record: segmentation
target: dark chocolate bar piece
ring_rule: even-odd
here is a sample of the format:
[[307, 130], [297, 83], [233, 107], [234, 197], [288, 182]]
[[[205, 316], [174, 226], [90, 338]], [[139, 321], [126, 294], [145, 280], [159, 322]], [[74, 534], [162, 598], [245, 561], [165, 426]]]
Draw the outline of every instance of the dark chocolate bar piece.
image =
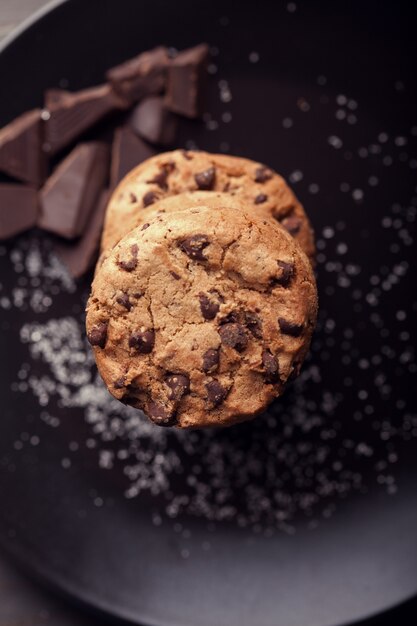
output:
[[63, 90], [53, 89], [45, 91], [45, 138], [44, 149], [47, 154], [54, 155], [70, 144], [78, 137], [105, 117], [113, 112], [127, 108], [127, 102], [118, 96], [109, 85], [105, 84], [100, 86], [86, 89], [76, 92], [70, 92]]
[[129, 119], [129, 123], [135, 133], [153, 144], [162, 145], [168, 145], [174, 142], [178, 121], [176, 116], [166, 109], [163, 97], [153, 96], [145, 99], [136, 106]]
[[40, 193], [40, 215], [38, 223], [39, 227], [68, 239], [72, 239], [81, 235], [98, 198], [99, 193], [104, 186], [108, 173], [109, 151], [106, 145], [96, 142], [92, 142], [78, 145], [59, 165], [45, 184]]
[[28, 186], [4, 183], [0, 185], [0, 240], [12, 237], [32, 227], [36, 224], [38, 213], [38, 194], [35, 188]]
[[136, 166], [147, 159], [155, 155], [155, 151], [136, 135], [129, 127], [125, 126], [116, 130], [112, 148], [110, 183], [112, 189]]
[[192, 118], [198, 117], [202, 112], [206, 78], [207, 78], [207, 64], [209, 49], [206, 44], [202, 44], [179, 53], [170, 63], [167, 74], [167, 82], [165, 102], [167, 108], [176, 113]]
[[75, 278], [81, 278], [88, 270], [92, 268], [98, 255], [101, 234], [104, 221], [105, 213], [110, 194], [110, 190], [103, 190], [100, 195], [95, 207], [88, 221], [81, 237], [76, 243], [56, 242], [55, 247], [55, 251], [57, 255], [66, 266], [70, 274]]
[[0, 130], [0, 170], [13, 177], [36, 186], [41, 185], [46, 175], [46, 162], [42, 152], [43, 136], [43, 123], [40, 109], [35, 109], [20, 116]]
[[122, 97], [134, 102], [146, 96], [151, 95], [158, 94], [164, 91], [166, 79], [166, 72], [169, 61], [168, 54], [166, 48], [160, 46], [139, 55], [109, 70], [106, 75], [107, 79], [117, 93]]

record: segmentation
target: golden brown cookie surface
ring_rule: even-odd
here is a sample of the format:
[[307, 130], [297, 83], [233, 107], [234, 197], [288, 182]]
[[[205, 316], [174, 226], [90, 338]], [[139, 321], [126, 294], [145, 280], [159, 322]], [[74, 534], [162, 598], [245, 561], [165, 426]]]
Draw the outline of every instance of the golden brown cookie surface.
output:
[[143, 410], [155, 423], [182, 427], [223, 426], [247, 419], [260, 412], [277, 396], [281, 394], [289, 377], [298, 370], [307, 352], [316, 317], [317, 297], [314, 277], [307, 258], [285, 230], [267, 220], [256, 218], [252, 213], [229, 207], [191, 207], [181, 212], [162, 214], [126, 235], [111, 251], [97, 271], [87, 309], [87, 335], [93, 347], [99, 370], [111, 393], [120, 400]]
[[313, 231], [302, 206], [281, 176], [265, 166], [247, 159], [232, 156], [179, 150], [158, 155], [149, 159], [130, 172], [114, 191], [108, 207], [102, 240], [102, 250], [110, 248], [139, 223], [143, 223], [141, 216], [142, 210], [155, 204], [160, 199], [186, 192], [203, 191], [223, 192], [241, 198], [245, 203], [245, 208], [260, 217], [274, 218], [294, 237], [312, 262], [315, 252]]

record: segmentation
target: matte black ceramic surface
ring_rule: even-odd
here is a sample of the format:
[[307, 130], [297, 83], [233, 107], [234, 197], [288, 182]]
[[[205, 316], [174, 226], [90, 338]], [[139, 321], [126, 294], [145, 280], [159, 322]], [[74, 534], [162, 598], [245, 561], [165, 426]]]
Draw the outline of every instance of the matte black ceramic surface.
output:
[[[413, 20], [405, 2], [389, 9], [381, 3], [290, 3], [217, 1], [75, 0], [60, 5], [12, 41], [0, 54], [0, 125], [26, 109], [41, 105], [44, 88], [59, 85], [75, 89], [99, 83], [107, 67], [160, 43], [180, 48], [208, 40], [213, 53], [206, 121], [182, 122], [178, 145], [235, 153], [266, 162], [288, 178], [312, 217], [318, 240], [319, 325], [303, 378], [265, 416], [252, 423], [209, 435], [193, 434], [191, 454], [185, 436], [168, 435], [162, 452], [165, 459], [171, 447], [180, 463], [161, 477], [169, 482], [153, 495], [148, 489], [136, 496], [137, 482], [120, 462], [105, 470], [108, 449], [116, 457], [123, 446], [119, 438], [106, 444], [99, 429], [75, 395], [85, 383], [59, 388], [59, 372], [51, 372], [51, 355], [37, 355], [35, 345], [49, 321], [71, 318], [80, 330], [90, 276], [72, 290], [24, 261], [37, 244], [44, 258], [48, 253], [48, 239], [31, 233], [0, 247], [0, 409], [0, 535], [8, 550], [52, 585], [100, 610], [132, 622], [155, 626], [330, 626], [360, 619], [398, 603], [417, 592], [417, 447], [415, 342], [417, 305], [415, 273], [416, 159], [417, 130]], [[195, 476], [197, 462], [206, 474], [211, 496], [201, 495], [210, 505], [204, 514], [193, 493], [178, 513], [168, 507], [177, 495], [187, 494], [189, 476]], [[55, 380], [53, 388], [39, 394], [42, 378]], [[149, 445], [154, 462], [153, 440], [145, 434], [136, 447]], [[29, 385], [33, 375], [38, 377], [38, 394]], [[62, 399], [69, 388], [71, 407]]]

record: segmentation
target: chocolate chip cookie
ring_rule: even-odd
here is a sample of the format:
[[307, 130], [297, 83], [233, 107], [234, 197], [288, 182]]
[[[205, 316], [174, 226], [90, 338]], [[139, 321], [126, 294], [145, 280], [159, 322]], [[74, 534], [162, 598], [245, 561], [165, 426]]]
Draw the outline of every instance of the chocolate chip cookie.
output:
[[220, 205], [216, 208], [190, 205], [187, 210], [159, 215], [128, 233], [111, 251], [97, 270], [87, 308], [87, 337], [93, 348], [99, 371], [111, 393], [121, 401], [144, 411], [158, 425], [184, 427], [223, 426], [252, 418], [283, 392], [286, 382], [298, 372], [308, 349], [317, 314], [317, 292], [310, 263], [288, 232], [270, 220], [262, 219], [252, 212]]
[[110, 248], [137, 224], [143, 210], [163, 198], [185, 192], [202, 191], [210, 191], [225, 192], [232, 196], [237, 196], [244, 200], [246, 209], [261, 217], [272, 217], [292, 235], [313, 263], [315, 251], [313, 231], [302, 206], [282, 177], [266, 166], [247, 159], [226, 155], [219, 155], [193, 151], [176, 150], [155, 156], [141, 164], [127, 175], [115, 190], [108, 206], [102, 240], [102, 250]]

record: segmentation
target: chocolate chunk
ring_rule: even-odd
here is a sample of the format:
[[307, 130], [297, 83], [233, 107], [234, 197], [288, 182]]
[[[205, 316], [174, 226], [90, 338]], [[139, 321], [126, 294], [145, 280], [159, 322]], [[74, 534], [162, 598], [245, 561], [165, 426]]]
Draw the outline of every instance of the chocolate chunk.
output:
[[285, 287], [289, 286], [290, 281], [293, 276], [294, 272], [294, 263], [289, 263], [282, 261], [277, 261], [277, 264], [281, 272], [279, 276], [274, 278], [274, 282]]
[[255, 170], [255, 176], [254, 178], [255, 182], [259, 183], [263, 183], [271, 179], [273, 175], [273, 173], [267, 167], [263, 166], [260, 167]]
[[32, 227], [36, 224], [38, 213], [38, 196], [37, 192], [34, 188], [16, 184], [0, 184], [0, 240], [12, 237]]
[[133, 102], [141, 99], [147, 96], [161, 93], [164, 89], [166, 81], [166, 71], [169, 61], [168, 54], [166, 48], [160, 46], [139, 55], [109, 70], [106, 75], [106, 78], [110, 83], [115, 91], [125, 98]]
[[153, 330], [148, 330], [144, 331], [139, 331], [133, 332], [129, 338], [129, 347], [135, 349], [138, 353], [143, 354], [148, 354], [152, 352], [154, 346], [155, 338], [155, 334]]
[[215, 379], [206, 384], [208, 400], [215, 406], [217, 406], [223, 402], [228, 394], [228, 390], [220, 384], [218, 380]]
[[215, 182], [215, 168], [211, 167], [206, 170], [199, 173], [195, 174], [194, 178], [196, 183], [199, 190], [212, 190], [214, 186]]
[[221, 338], [222, 343], [228, 346], [233, 348], [239, 352], [242, 352], [247, 347], [248, 341], [244, 328], [241, 324], [235, 323], [228, 323], [221, 326], [218, 331]]
[[254, 313], [246, 311], [244, 314], [244, 321], [246, 326], [255, 338], [261, 339], [263, 335], [262, 334], [262, 322], [259, 316]]
[[151, 143], [158, 145], [168, 145], [174, 143], [178, 122], [178, 118], [165, 108], [163, 97], [153, 96], [145, 99], [136, 106], [129, 119], [129, 123], [134, 132]]
[[117, 264], [120, 268], [128, 272], [130, 272], [136, 269], [138, 261], [138, 246], [135, 244], [133, 244], [130, 249], [131, 255], [129, 259], [118, 259]]
[[40, 109], [35, 109], [20, 116], [0, 130], [0, 171], [20, 180], [38, 186], [43, 182], [46, 174], [46, 161], [42, 150], [43, 140], [43, 123]]
[[165, 101], [166, 107], [176, 113], [192, 118], [198, 117], [202, 113], [205, 83], [207, 76], [206, 68], [208, 56], [208, 46], [205, 44], [201, 44], [193, 48], [180, 52], [169, 64], [167, 75], [167, 83]]
[[143, 231], [149, 228], [150, 224], [148, 223], [146, 223], [142, 225], [141, 230], [142, 231]]
[[116, 389], [121, 389], [125, 387], [125, 380], [126, 380], [124, 376], [122, 376], [114, 381], [113, 383], [113, 387]]
[[189, 377], [183, 374], [171, 374], [166, 377], [165, 381], [170, 390], [169, 395], [169, 399], [174, 401], [179, 402], [183, 396], [189, 392], [190, 382]]
[[55, 253], [66, 266], [70, 273], [74, 278], [78, 278], [84, 275], [94, 264], [97, 257], [107, 204], [110, 194], [108, 190], [104, 190], [101, 194], [95, 208], [86, 225], [83, 233], [81, 237], [76, 243], [72, 243], [60, 241], [54, 244]]
[[211, 243], [205, 234], [197, 234], [182, 240], [179, 244], [180, 249], [190, 257], [191, 259], [199, 261], [206, 261], [206, 258], [203, 254], [203, 250]]
[[257, 205], [263, 203], [267, 201], [268, 197], [266, 194], [260, 193], [262, 194], [259, 194], [255, 197], [254, 202]]
[[144, 208], [145, 207], [149, 206], [152, 204], [158, 199], [158, 197], [153, 191], [149, 191], [144, 195], [142, 200]]
[[159, 403], [153, 401], [149, 401], [147, 405], [145, 412], [154, 423], [159, 426], [173, 426], [176, 422], [175, 414], [173, 410], [166, 407]]
[[238, 311], [231, 311], [224, 317], [220, 320], [220, 324], [225, 324], [239, 322], [241, 319], [241, 313]]
[[199, 297], [200, 307], [202, 315], [206, 320], [211, 320], [215, 318], [218, 312], [220, 307], [219, 303], [209, 299], [207, 295], [201, 292], [198, 297]]
[[205, 373], [212, 373], [218, 370], [219, 362], [219, 349], [208, 349], [203, 356], [203, 361], [202, 368]]
[[78, 145], [55, 170], [40, 192], [40, 201], [41, 209], [38, 224], [40, 228], [57, 234], [67, 239], [71, 239], [80, 236], [84, 231], [85, 226], [95, 206], [107, 176], [108, 168], [108, 150], [105, 145], [95, 142]]
[[110, 183], [111, 188], [114, 188], [133, 168], [149, 158], [155, 155], [155, 151], [153, 150], [128, 127], [124, 126], [116, 130], [114, 137], [112, 148], [111, 162]]
[[262, 353], [262, 363], [264, 367], [265, 371], [265, 379], [267, 383], [272, 383], [278, 382], [279, 378], [279, 367], [278, 362], [275, 356], [271, 353], [269, 349], [265, 349]]
[[293, 216], [289, 216], [280, 221], [280, 222], [285, 229], [292, 235], [293, 235], [297, 234], [300, 230], [301, 229], [302, 221], [300, 218]]
[[126, 108], [127, 103], [114, 93], [108, 84], [86, 89], [76, 92], [53, 90], [50, 98], [48, 90], [45, 95], [45, 105], [49, 117], [45, 122], [45, 139], [44, 150], [49, 154], [55, 154], [70, 144], [84, 132], [92, 127], [98, 122], [111, 113]]
[[303, 330], [303, 325], [291, 322], [282, 317], [278, 318], [278, 322], [280, 329], [283, 334], [286, 334], [291, 336], [296, 337], [300, 336]]
[[181, 277], [176, 272], [171, 270], [170, 273], [175, 280], [180, 280]]
[[151, 179], [146, 181], [147, 183], [152, 184], [157, 184], [162, 190], [166, 191], [168, 188], [167, 180], [175, 165], [174, 166], [170, 164], [164, 164], [160, 169], [158, 173]]
[[130, 311], [133, 305], [132, 304], [129, 299], [129, 297], [127, 293], [122, 292], [121, 294], [116, 297], [116, 302], [122, 306], [129, 311]]
[[92, 346], [96, 346], [104, 349], [107, 340], [108, 322], [103, 322], [94, 326], [87, 334], [87, 338], [89, 342]]

